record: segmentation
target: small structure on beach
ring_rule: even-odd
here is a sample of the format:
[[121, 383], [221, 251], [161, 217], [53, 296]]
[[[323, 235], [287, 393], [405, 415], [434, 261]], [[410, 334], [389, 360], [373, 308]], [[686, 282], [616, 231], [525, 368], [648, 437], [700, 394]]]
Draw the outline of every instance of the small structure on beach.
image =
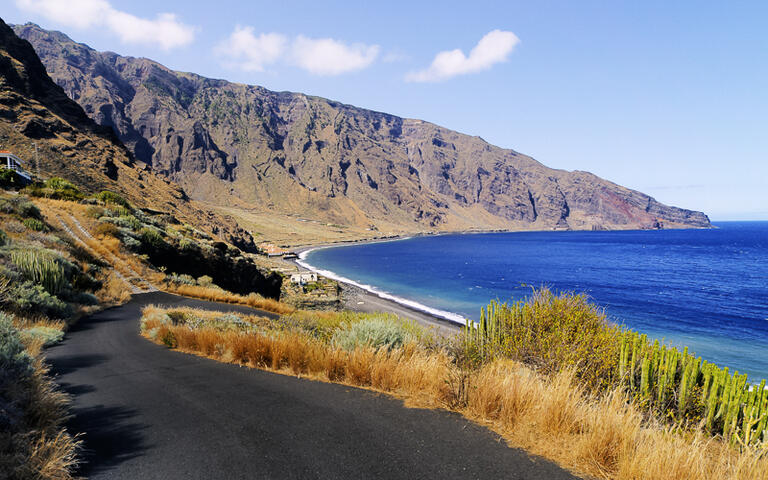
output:
[[259, 246], [260, 250], [269, 257], [275, 257], [285, 255], [286, 251], [280, 247], [271, 243], [265, 243], [260, 245]]
[[23, 163], [21, 159], [9, 151], [4, 151], [0, 151], [0, 170], [9, 170], [13, 171], [26, 182], [32, 182], [32, 177], [23, 167]]
[[301, 285], [309, 283], [317, 282], [318, 278], [317, 273], [308, 271], [302, 271], [304, 272], [299, 272], [291, 275], [291, 283], [295, 283]]
[[294, 252], [283, 248], [271, 243], [264, 243], [259, 245], [261, 252], [269, 257], [282, 257], [286, 259], [295, 259], [299, 256]]

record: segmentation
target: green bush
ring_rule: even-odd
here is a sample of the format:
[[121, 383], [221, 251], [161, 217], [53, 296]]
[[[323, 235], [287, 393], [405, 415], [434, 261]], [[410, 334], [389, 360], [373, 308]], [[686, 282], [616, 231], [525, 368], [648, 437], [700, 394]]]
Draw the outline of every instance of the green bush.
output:
[[2, 169], [0, 172], [0, 188], [11, 189], [18, 189], [24, 186], [24, 181], [15, 171], [6, 169]]
[[181, 237], [178, 241], [178, 248], [183, 251], [190, 251], [195, 250], [199, 247], [194, 241], [190, 239], [185, 237]]
[[183, 274], [180, 275], [173, 273], [167, 276], [167, 280], [172, 283], [179, 285], [187, 285], [192, 286], [196, 285], [196, 281], [191, 275]]
[[53, 177], [45, 182], [33, 184], [24, 190], [31, 196], [63, 200], [76, 201], [82, 200], [85, 196], [74, 184], [60, 177]]
[[9, 241], [8, 235], [2, 230], [0, 230], [0, 247], [5, 246]]
[[[2, 387], [9, 388], [9, 382], [14, 382], [20, 377], [27, 377], [31, 375], [33, 370], [32, 363], [32, 359], [25, 349], [20, 337], [18, 331], [13, 324], [13, 316], [0, 311], [0, 387]], [[0, 388], [0, 392], [5, 390]]]
[[40, 285], [35, 284], [29, 281], [18, 284], [12, 288], [11, 298], [12, 306], [18, 310], [30, 314], [41, 313], [54, 318], [65, 318], [71, 315], [71, 309], [67, 304], [47, 291]]
[[15, 215], [21, 218], [34, 218], [42, 220], [42, 215], [39, 209], [26, 197], [20, 195], [13, 197], [0, 199], [0, 212]]
[[42, 221], [35, 218], [27, 218], [22, 221], [23, 225], [32, 230], [42, 232], [47, 232], [49, 229], [47, 225]]
[[135, 216], [131, 215], [122, 215], [112, 220], [117, 226], [134, 230], [139, 230], [143, 226], [142, 222], [138, 220]]
[[130, 203], [124, 198], [118, 194], [110, 191], [105, 190], [95, 195], [94, 197], [105, 204], [109, 204], [118, 205], [123, 207], [129, 209], [131, 208]]
[[24, 341], [37, 340], [42, 340], [44, 346], [46, 347], [60, 342], [64, 336], [64, 332], [61, 330], [53, 327], [41, 326], [38, 326], [20, 331], [20, 336]]
[[85, 292], [79, 292], [72, 296], [71, 300], [76, 303], [83, 305], [90, 305], [88, 306], [98, 305], [99, 301], [97, 297], [91, 293]]
[[401, 322], [387, 317], [374, 317], [350, 324], [335, 332], [331, 341], [333, 345], [349, 351], [361, 346], [392, 349], [417, 340], [409, 327]]
[[85, 215], [89, 217], [89, 218], [98, 219], [105, 215], [105, 210], [104, 208], [99, 206], [92, 205], [87, 208]]
[[117, 226], [110, 222], [105, 221], [99, 223], [95, 228], [93, 233], [95, 237], [110, 236], [116, 238], [120, 238], [120, 231]]
[[155, 250], [165, 247], [165, 242], [159, 230], [155, 228], [151, 227], [143, 227], [139, 232], [140, 240], [142, 243], [142, 245], [150, 249]]

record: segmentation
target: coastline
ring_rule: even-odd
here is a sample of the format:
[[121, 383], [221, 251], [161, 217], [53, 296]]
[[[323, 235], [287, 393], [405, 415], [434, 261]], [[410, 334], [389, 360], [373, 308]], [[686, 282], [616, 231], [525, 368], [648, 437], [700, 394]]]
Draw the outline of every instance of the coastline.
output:
[[315, 267], [304, 260], [309, 252], [319, 249], [347, 246], [361, 244], [378, 243], [404, 240], [414, 237], [410, 235], [376, 239], [312, 245], [293, 250], [299, 255], [299, 259], [291, 260], [290, 263], [336, 281], [342, 286], [341, 298], [344, 308], [352, 311], [368, 313], [379, 312], [390, 313], [406, 319], [413, 320], [425, 327], [435, 330], [444, 335], [451, 335], [457, 333], [464, 325], [464, 318], [452, 312], [445, 312], [377, 290], [371, 286], [365, 286], [332, 272]]
[[[345, 309], [360, 312], [385, 312], [414, 320], [423, 325], [449, 333], [454, 333], [464, 326], [465, 319], [456, 313], [443, 311], [378, 290], [373, 286], [360, 284], [333, 272], [315, 267], [304, 260], [311, 251], [321, 249], [397, 241], [426, 236], [465, 235], [496, 233], [579, 231], [587, 232], [591, 230], [516, 230], [494, 229], [492, 230], [478, 230], [431, 232], [421, 232], [410, 234], [395, 235], [372, 238], [320, 243], [301, 246], [293, 249], [299, 258], [288, 262], [300, 268], [309, 270], [338, 282], [342, 288], [341, 300]], [[663, 230], [707, 229], [707, 227], [672, 227]], [[642, 231], [645, 229], [621, 229], [617, 231]], [[718, 228], [713, 225], [708, 228]]]

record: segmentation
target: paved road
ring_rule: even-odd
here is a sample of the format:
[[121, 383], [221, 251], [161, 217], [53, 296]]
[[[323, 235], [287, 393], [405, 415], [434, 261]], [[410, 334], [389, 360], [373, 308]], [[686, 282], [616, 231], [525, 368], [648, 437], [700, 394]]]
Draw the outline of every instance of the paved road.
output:
[[84, 319], [67, 334], [64, 342], [47, 351], [60, 384], [74, 396], [74, 417], [70, 427], [84, 433], [87, 463], [80, 474], [93, 478], [128, 479], [239, 479], [365, 479], [369, 478], [416, 479], [494, 479], [564, 479], [573, 477], [547, 461], [530, 459], [524, 452], [508, 448], [496, 435], [452, 413], [404, 408], [401, 401], [360, 389], [299, 379], [221, 363], [168, 350], [138, 336], [138, 320], [142, 306], [152, 303], [247, 311], [244, 307], [219, 305], [156, 292], [136, 296], [127, 304]]

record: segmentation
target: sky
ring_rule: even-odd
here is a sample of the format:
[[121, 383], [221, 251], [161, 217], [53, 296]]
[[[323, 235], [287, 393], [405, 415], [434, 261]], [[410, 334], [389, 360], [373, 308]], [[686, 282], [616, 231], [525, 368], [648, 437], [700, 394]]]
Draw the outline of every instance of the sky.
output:
[[0, 0], [2, 18], [9, 23], [35, 22], [45, 28], [59, 30], [96, 49], [155, 60], [173, 69], [281, 90], [302, 92], [396, 115], [426, 120], [529, 155], [552, 168], [589, 171], [619, 184], [648, 193], [661, 202], [706, 212], [714, 220], [768, 220], [768, 2], [762, 1], [477, 1], [398, 1], [381, 2], [218, 0], [214, 2], [129, 0]]

